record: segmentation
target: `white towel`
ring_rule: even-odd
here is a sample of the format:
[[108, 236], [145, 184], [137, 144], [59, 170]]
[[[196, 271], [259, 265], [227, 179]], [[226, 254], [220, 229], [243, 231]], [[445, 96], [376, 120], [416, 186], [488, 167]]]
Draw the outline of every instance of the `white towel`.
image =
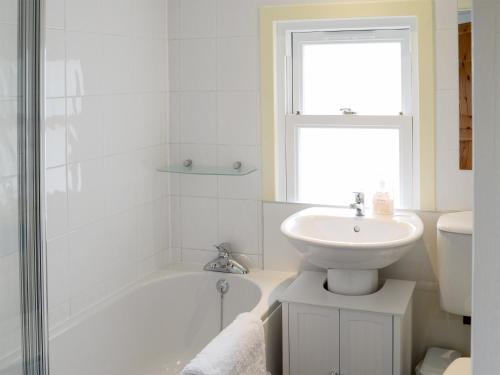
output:
[[261, 319], [257, 316], [251, 313], [244, 313], [239, 315], [236, 319], [221, 332], [183, 369], [181, 375], [266, 375], [265, 346], [263, 325]]

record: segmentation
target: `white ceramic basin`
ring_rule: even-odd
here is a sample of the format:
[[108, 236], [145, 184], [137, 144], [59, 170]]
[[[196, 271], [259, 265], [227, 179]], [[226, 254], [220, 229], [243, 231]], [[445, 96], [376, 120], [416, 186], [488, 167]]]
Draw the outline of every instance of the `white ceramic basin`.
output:
[[[350, 276], [349, 284], [353, 285], [367, 277], [371, 285], [368, 289], [372, 290], [377, 287], [373, 284], [378, 282], [377, 270], [385, 267], [395, 262], [405, 255], [422, 235], [423, 231], [423, 225], [419, 217], [414, 214], [397, 212], [394, 216], [375, 216], [369, 213], [363, 217], [355, 217], [355, 210], [332, 208], [310, 208], [301, 211], [287, 218], [281, 225], [281, 231], [307, 259], [311, 263], [319, 267], [331, 270], [368, 270], [376, 272], [361, 272], [355, 273], [337, 272], [336, 275]], [[352, 294], [347, 290], [344, 294]], [[331, 279], [329, 271], [329, 285]]]

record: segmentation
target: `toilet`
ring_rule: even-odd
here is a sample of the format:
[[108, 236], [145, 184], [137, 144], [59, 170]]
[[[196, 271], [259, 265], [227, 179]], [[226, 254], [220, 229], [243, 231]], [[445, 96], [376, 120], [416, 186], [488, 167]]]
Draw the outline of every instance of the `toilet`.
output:
[[[462, 316], [471, 316], [472, 256], [472, 211], [446, 214], [440, 217], [437, 224], [437, 266], [441, 306], [444, 311]], [[453, 350], [438, 348], [429, 348], [424, 359], [416, 368], [416, 375], [470, 375], [470, 358], [459, 358], [461, 354]]]

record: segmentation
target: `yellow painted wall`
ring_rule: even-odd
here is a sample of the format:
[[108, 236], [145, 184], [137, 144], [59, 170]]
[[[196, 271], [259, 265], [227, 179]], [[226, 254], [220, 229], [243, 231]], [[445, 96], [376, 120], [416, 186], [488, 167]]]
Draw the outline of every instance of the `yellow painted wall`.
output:
[[468, 10], [472, 9], [472, 0], [458, 0], [458, 9], [461, 10]]
[[433, 7], [432, 0], [409, 0], [407, 1], [387, 1], [285, 6], [268, 6], [260, 8], [260, 30], [261, 84], [262, 160], [263, 200], [275, 200], [275, 73], [274, 64], [275, 42], [275, 23], [279, 21], [306, 20], [375, 17], [412, 16], [416, 17], [417, 23], [419, 59], [419, 71], [420, 165], [420, 209], [435, 209], [435, 109], [434, 56], [434, 36]]

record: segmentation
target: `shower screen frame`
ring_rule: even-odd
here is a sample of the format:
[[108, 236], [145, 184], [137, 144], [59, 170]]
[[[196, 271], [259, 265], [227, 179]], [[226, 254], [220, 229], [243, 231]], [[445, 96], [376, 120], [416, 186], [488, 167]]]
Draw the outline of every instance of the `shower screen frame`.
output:
[[48, 356], [47, 289], [46, 274], [45, 204], [45, 138], [44, 115], [45, 98], [44, 91], [44, 63], [45, 59], [44, 36], [45, 0], [19, 0], [18, 5], [18, 56], [19, 60], [18, 87], [19, 106], [18, 113], [18, 172], [19, 200], [20, 292], [21, 299], [22, 365], [24, 375], [49, 375]]

